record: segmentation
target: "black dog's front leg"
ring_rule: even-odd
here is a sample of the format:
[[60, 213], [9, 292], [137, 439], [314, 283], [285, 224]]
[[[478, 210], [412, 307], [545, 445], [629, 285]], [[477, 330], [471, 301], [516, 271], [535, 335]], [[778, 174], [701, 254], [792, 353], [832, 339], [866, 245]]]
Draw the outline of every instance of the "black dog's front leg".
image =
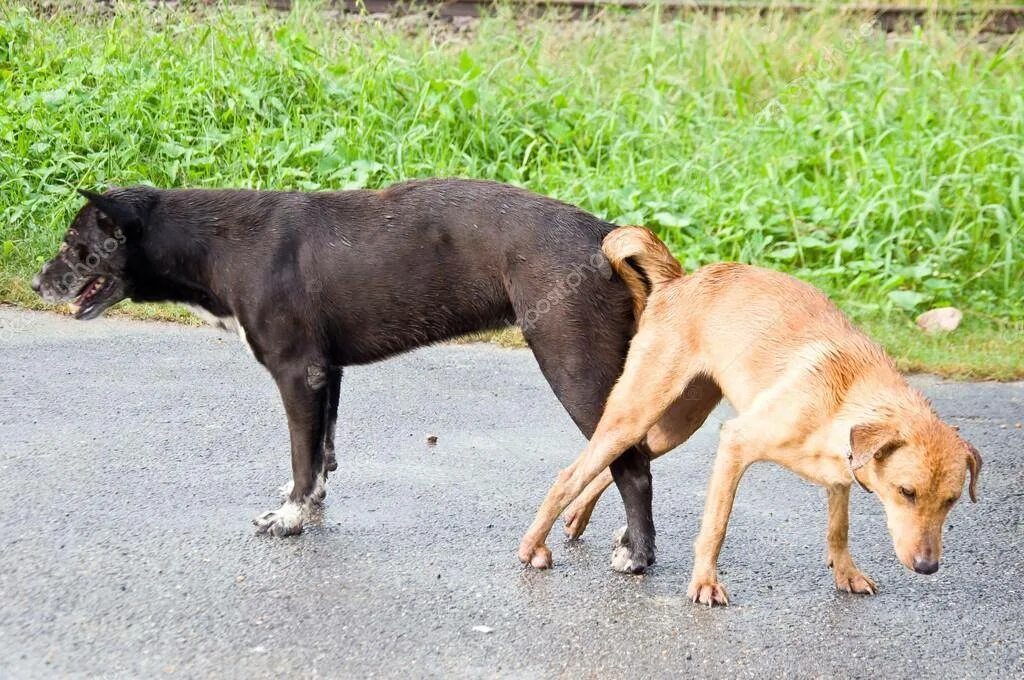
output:
[[332, 472], [337, 469], [337, 461], [335, 451], [335, 436], [340, 393], [340, 383], [342, 375], [342, 368], [333, 368], [328, 370], [328, 381], [327, 386], [328, 394], [326, 402], [327, 407], [324, 437], [324, 461], [325, 471]]
[[638, 574], [642, 573], [655, 562], [655, 531], [652, 512], [652, 476], [650, 470], [650, 457], [646, 447], [634, 446], [610, 464], [613, 478], [621, 494], [626, 512], [627, 525], [617, 532], [612, 559], [612, 568], [618, 572]]
[[325, 479], [324, 456], [325, 433], [329, 402], [328, 377], [329, 371], [318, 362], [309, 362], [299, 366], [289, 366], [272, 372], [278, 385], [288, 419], [291, 442], [292, 485], [286, 501], [279, 509], [265, 513], [254, 520], [258, 533], [268, 533], [278, 537], [301, 533], [304, 523], [314, 515], [316, 507], [325, 495], [324, 484]]
[[[323, 450], [322, 455], [324, 480], [328, 478], [328, 473], [337, 470], [337, 461], [335, 451], [335, 435], [340, 394], [340, 382], [342, 375], [342, 368], [332, 367], [327, 370], [326, 398], [324, 399], [325, 409], [323, 437]], [[291, 496], [295, 481], [289, 479], [279, 490], [282, 498], [287, 499]], [[326, 493], [322, 485], [314, 487], [321, 501]]]

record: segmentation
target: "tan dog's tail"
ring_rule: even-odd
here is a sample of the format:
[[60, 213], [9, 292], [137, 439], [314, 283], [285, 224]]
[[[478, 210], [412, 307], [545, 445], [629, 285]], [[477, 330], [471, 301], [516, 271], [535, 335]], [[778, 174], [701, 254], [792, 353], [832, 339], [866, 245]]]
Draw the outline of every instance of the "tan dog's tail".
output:
[[682, 276], [684, 272], [681, 266], [664, 244], [652, 231], [642, 227], [628, 226], [615, 229], [603, 239], [602, 249], [616, 273], [623, 279], [633, 298], [635, 318], [638, 322], [644, 308], [649, 292], [661, 285]]

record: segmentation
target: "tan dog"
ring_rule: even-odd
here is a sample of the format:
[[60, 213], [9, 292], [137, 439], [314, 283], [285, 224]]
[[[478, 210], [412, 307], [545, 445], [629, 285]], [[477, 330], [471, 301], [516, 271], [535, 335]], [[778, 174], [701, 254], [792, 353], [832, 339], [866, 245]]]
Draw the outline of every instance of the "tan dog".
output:
[[[611, 480], [606, 468], [624, 449], [645, 442], [656, 456], [672, 448], [696, 430], [723, 394], [739, 414], [723, 426], [695, 551], [694, 571], [687, 593], [695, 603], [728, 604], [727, 593], [718, 579], [716, 565], [740, 477], [751, 463], [771, 460], [828, 490], [828, 559], [838, 588], [849, 592], [875, 593], [876, 584], [856, 567], [847, 547], [849, 489], [854, 480], [877, 494], [884, 506], [896, 554], [907, 568], [926, 575], [938, 570], [943, 520], [960, 496], [968, 469], [972, 501], [982, 461], [977, 451], [937, 417], [924, 396], [909, 386], [882, 349], [855, 328], [819, 290], [787, 275], [736, 263], [713, 264], [687, 276], [657, 237], [646, 229], [626, 226], [607, 235], [602, 250], [633, 293], [640, 321], [621, 378], [612, 392], [596, 432], [579, 458], [560, 474], [519, 546], [519, 559], [540, 568], [551, 566], [550, 552], [543, 543], [559, 513], [584, 492], [567, 517], [569, 535], [581, 532], [599, 495]], [[612, 567], [629, 572], [627, 542], [621, 536]]]

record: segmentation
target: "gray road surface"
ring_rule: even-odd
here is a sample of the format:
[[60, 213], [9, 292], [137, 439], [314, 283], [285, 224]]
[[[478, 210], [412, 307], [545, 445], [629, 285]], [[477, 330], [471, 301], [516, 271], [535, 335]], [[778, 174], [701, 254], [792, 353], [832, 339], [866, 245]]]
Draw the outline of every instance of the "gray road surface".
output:
[[288, 444], [283, 411], [270, 380], [233, 337], [212, 330], [108, 320], [86, 323], [0, 308], [0, 676], [207, 677], [833, 677], [1020, 677], [1024, 670], [1024, 429], [1024, 384], [958, 384], [915, 378], [949, 420], [959, 425], [985, 457], [980, 505], [959, 504], [950, 516], [943, 567], [934, 577], [910, 574], [895, 560], [878, 501], [856, 489], [850, 542], [855, 558], [883, 589], [873, 598], [836, 593], [824, 561], [824, 492], [774, 467], [754, 467], [743, 481], [720, 566], [734, 604], [726, 609], [701, 609], [684, 598], [703, 493], [723, 409], [684, 447], [654, 464], [659, 564], [644, 578], [609, 572], [611, 534], [624, 518], [617, 494], [605, 497], [584, 540], [574, 545], [554, 539], [555, 569], [544, 573], [526, 572], [515, 559], [514, 548], [557, 469], [575, 456], [583, 441], [549, 391], [529, 352], [482, 345], [435, 347], [345, 373], [338, 438], [341, 468], [331, 481], [322, 524], [286, 540], [254, 536], [251, 516], [277, 505], [275, 488], [288, 477]]

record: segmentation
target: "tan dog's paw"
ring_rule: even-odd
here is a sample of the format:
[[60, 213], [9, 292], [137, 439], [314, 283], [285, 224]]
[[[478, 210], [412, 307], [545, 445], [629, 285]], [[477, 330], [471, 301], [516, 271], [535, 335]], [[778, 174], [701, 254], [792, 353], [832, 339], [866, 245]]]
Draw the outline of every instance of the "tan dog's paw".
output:
[[527, 543], [521, 544], [518, 552], [518, 556], [521, 562], [529, 565], [537, 569], [547, 569], [552, 567], [552, 555], [550, 550], [543, 544], [537, 546]]
[[570, 539], [577, 539], [583, 534], [589, 522], [593, 509], [593, 505], [587, 504], [582, 504], [578, 505], [574, 502], [569, 507], [563, 515], [565, 535]]
[[838, 569], [834, 571], [834, 577], [837, 590], [849, 593], [873, 595], [877, 593], [878, 589], [876, 583], [869, 577], [855, 568], [850, 568], [846, 569]]
[[706, 605], [710, 607], [716, 605], [721, 605], [728, 606], [729, 603], [727, 594], [723, 586], [716, 581], [711, 580], [705, 581], [699, 580], [695, 578], [690, 584], [687, 591], [688, 596], [692, 602]]

